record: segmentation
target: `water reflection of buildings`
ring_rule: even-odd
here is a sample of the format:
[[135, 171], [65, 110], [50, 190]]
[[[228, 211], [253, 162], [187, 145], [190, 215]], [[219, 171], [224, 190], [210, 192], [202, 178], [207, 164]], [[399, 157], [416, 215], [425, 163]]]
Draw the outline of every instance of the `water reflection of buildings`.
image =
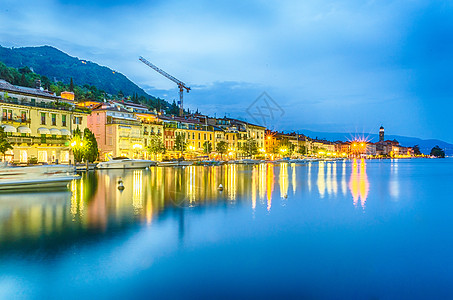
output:
[[360, 164], [355, 158], [352, 164], [352, 168], [349, 186], [353, 199], [354, 206], [358, 206], [360, 202], [361, 208], [365, 208], [366, 200], [368, 195], [369, 189], [369, 184], [367, 175], [366, 170], [366, 161], [363, 159], [360, 160]]
[[326, 193], [330, 196], [332, 195], [336, 195], [338, 191], [337, 172], [337, 161], [330, 162], [326, 162], [320, 161], [318, 164], [318, 169], [317, 182], [318, 192], [321, 198], [325, 198], [324, 197]]
[[[326, 195], [331, 196], [337, 196], [339, 188], [338, 180], [339, 174], [341, 178], [340, 181], [342, 195], [347, 196], [347, 178], [346, 165], [349, 164], [345, 161], [341, 162], [328, 162], [320, 161], [318, 164], [318, 171], [316, 177], [316, 183], [319, 195], [322, 200]], [[369, 191], [369, 184], [366, 169], [366, 164], [365, 160], [359, 160], [361, 161], [353, 160], [351, 166], [351, 175], [349, 181], [349, 190], [352, 196], [354, 206], [359, 205], [364, 208]], [[311, 183], [310, 179], [311, 175], [311, 164], [308, 167], [308, 187], [311, 188]], [[341, 173], [336, 171], [341, 168]]]
[[[15, 201], [0, 202], [3, 208], [0, 218], [0, 241], [13, 240], [23, 240], [31, 236], [38, 241], [44, 233], [54, 237], [81, 235], [88, 231], [103, 234], [114, 229], [126, 228], [138, 222], [151, 223], [157, 217], [167, 212], [177, 212], [182, 228], [179, 232], [184, 232], [184, 212], [186, 208], [195, 209], [202, 209], [207, 206], [217, 206], [244, 205], [250, 207], [253, 212], [259, 209], [270, 212], [277, 196], [277, 203], [285, 205], [289, 191], [296, 195], [304, 190], [304, 186], [309, 187], [305, 192], [311, 193], [312, 183], [316, 183], [319, 197], [336, 196], [340, 187], [345, 196], [347, 191], [347, 179], [346, 162], [319, 162], [299, 166], [294, 164], [282, 163], [278, 165], [270, 164], [262, 164], [253, 166], [231, 165], [212, 167], [192, 166], [184, 168], [169, 168], [155, 167], [148, 170], [116, 170], [89, 172], [82, 175], [82, 179], [71, 183], [69, 192], [33, 194], [34, 202], [28, 202], [29, 196], [12, 196]], [[349, 189], [353, 198], [354, 205], [365, 205], [369, 187], [365, 161], [355, 161], [352, 165], [352, 171], [349, 183]], [[117, 183], [120, 178], [124, 181], [125, 191], [117, 190]], [[223, 192], [217, 189], [220, 183], [224, 186]], [[391, 168], [397, 174], [397, 163]], [[397, 187], [392, 186], [393, 191], [397, 193]], [[4, 194], [0, 199], [6, 199]]]

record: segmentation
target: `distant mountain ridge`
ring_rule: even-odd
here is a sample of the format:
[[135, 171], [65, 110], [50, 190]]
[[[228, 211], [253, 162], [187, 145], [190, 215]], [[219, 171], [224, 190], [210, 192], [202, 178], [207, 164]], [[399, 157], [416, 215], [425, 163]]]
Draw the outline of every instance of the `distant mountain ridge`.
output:
[[102, 90], [110, 94], [115, 95], [121, 90], [126, 96], [135, 94], [155, 99], [156, 98], [148, 94], [124, 75], [109, 68], [86, 60], [82, 60], [71, 56], [63, 52], [56, 48], [49, 46], [10, 48], [0, 46], [0, 60], [8, 66], [18, 68], [27, 66], [33, 69], [34, 72], [45, 76], [52, 80], [55, 79], [68, 85], [72, 77], [74, 82], [80, 85], [93, 85]]
[[[400, 144], [404, 146], [411, 147], [415, 145], [419, 145], [421, 152], [425, 154], [429, 154], [432, 148], [437, 145], [446, 151], [446, 155], [453, 155], [453, 144], [448, 143], [441, 140], [435, 139], [426, 139], [426, 140], [418, 138], [395, 135], [389, 135], [385, 134], [385, 140], [392, 140], [396, 139]], [[320, 132], [313, 131], [307, 130], [297, 130], [301, 133], [312, 138], [326, 139], [331, 141], [335, 141], [339, 140], [344, 141], [349, 139], [351, 140], [355, 137], [363, 137], [372, 142], [376, 142], [380, 139], [378, 134], [362, 133], [342, 133]]]

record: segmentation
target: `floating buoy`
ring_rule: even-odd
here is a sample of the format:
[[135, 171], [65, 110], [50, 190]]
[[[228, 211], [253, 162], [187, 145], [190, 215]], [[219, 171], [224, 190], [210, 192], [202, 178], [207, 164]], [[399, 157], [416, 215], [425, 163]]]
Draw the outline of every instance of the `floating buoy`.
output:
[[124, 188], [123, 182], [121, 178], [119, 178], [118, 181], [118, 190], [122, 191], [123, 189], [124, 191], [125, 186]]
[[222, 190], [224, 189], [222, 184], [221, 183], [218, 187], [219, 192], [220, 191], [224, 191]]
[[284, 198], [287, 199], [288, 197], [287, 193], [286, 195], [285, 193]]

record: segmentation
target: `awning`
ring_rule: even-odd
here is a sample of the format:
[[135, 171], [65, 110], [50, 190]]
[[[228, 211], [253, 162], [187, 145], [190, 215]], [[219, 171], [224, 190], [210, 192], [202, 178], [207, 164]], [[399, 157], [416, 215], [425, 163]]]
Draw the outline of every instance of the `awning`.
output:
[[50, 133], [49, 129], [41, 127], [42, 128], [38, 128], [38, 134], [50, 134]]
[[72, 134], [66, 129], [61, 129], [60, 131], [62, 136], [69, 136]]
[[21, 126], [17, 128], [17, 130], [20, 134], [21, 133], [31, 134], [31, 129], [29, 127], [25, 126]]
[[61, 134], [60, 130], [53, 128], [51, 129], [50, 130], [50, 134], [53, 135], [61, 135]]
[[13, 133], [17, 132], [16, 128], [10, 125], [2, 124], [4, 125], [0, 125], [4, 128], [4, 132], [8, 132]]
[[119, 128], [124, 129], [131, 130], [131, 127], [129, 126], [124, 126], [120, 125]]

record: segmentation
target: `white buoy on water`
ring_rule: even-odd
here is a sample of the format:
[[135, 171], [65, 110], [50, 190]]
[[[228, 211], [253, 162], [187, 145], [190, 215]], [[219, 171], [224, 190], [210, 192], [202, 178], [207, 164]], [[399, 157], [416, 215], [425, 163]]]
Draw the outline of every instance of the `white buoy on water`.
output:
[[123, 182], [121, 178], [119, 178], [118, 181], [118, 188], [120, 191], [124, 190], [125, 186], [124, 188]]
[[219, 192], [220, 191], [224, 191], [222, 190], [224, 189], [222, 184], [221, 183], [218, 187]]

